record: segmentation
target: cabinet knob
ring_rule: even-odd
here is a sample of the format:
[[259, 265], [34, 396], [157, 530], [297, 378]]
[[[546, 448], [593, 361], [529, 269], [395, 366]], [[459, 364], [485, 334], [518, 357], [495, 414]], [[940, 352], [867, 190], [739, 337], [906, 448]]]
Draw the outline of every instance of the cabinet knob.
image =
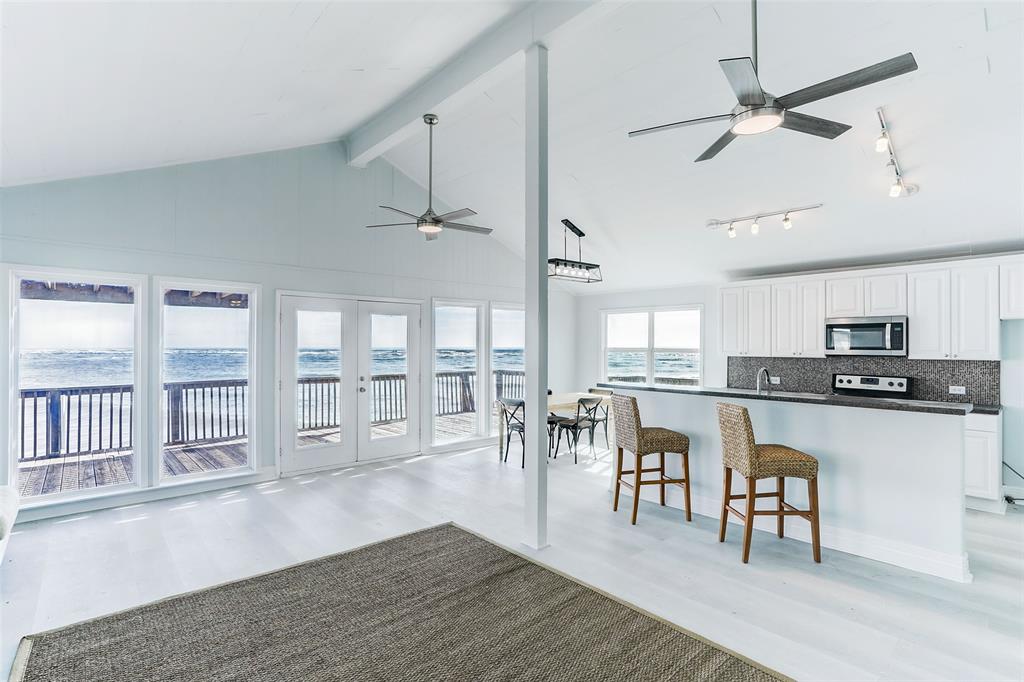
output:
[[948, 358], [950, 355], [948, 353], [943, 356]]

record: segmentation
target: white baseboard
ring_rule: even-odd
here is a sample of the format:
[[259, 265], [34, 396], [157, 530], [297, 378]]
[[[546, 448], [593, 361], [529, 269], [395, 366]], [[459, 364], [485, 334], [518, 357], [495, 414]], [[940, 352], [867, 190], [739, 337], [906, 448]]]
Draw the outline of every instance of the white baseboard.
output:
[[[961, 583], [970, 583], [974, 579], [969, 570], [967, 553], [955, 554], [939, 552], [907, 543], [858, 532], [853, 530], [821, 524], [821, 547], [874, 560]], [[692, 513], [716, 519], [720, 518], [721, 499], [692, 495]], [[806, 523], [786, 523], [786, 537], [810, 544], [810, 525]], [[774, 534], [776, 530], [776, 517], [755, 517], [755, 528]], [[670, 489], [666, 504], [682, 509], [682, 491]], [[640, 496], [642, 500], [657, 503], [657, 489], [649, 485]], [[734, 516], [730, 514], [730, 523], [737, 525], [742, 523]], [[623, 494], [630, 495], [631, 491], [624, 488]]]
[[1005, 514], [1007, 510], [1007, 502], [1001, 497], [995, 500], [966, 496], [965, 501], [966, 508], [989, 513], [1001, 514]]

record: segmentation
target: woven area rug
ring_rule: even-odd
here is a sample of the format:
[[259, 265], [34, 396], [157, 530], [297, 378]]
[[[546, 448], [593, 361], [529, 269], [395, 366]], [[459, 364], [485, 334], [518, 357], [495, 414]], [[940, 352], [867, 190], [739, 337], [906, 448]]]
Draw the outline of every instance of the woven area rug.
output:
[[142, 680], [232, 680], [254, 682], [353, 680], [779, 680], [782, 676], [453, 525], [444, 525], [236, 582], [191, 593], [22, 639], [11, 675], [14, 682]]

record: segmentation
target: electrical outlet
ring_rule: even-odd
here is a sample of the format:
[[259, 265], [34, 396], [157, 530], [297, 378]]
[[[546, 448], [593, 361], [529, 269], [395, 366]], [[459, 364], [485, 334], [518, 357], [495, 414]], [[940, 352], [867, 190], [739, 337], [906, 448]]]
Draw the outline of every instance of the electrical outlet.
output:
[[965, 387], [961, 386], [955, 386], [949, 385], [949, 395], [965, 395], [966, 391]]
[[773, 385], [779, 385], [781, 382], [781, 378], [777, 376], [772, 376], [774, 377], [770, 377], [770, 384]]

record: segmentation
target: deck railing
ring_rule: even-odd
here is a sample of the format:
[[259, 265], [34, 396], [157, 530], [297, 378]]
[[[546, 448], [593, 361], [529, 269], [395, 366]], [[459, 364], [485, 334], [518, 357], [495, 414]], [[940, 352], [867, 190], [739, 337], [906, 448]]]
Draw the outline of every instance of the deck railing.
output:
[[[19, 413], [19, 461], [82, 454], [94, 454], [131, 448], [133, 444], [134, 393], [132, 384], [102, 386], [26, 389], [20, 390]], [[216, 442], [246, 437], [248, 430], [247, 415], [249, 396], [247, 381], [241, 378], [190, 382], [169, 382], [164, 384], [164, 445], [173, 445]], [[297, 427], [300, 432], [338, 427], [340, 422], [339, 378], [330, 376], [315, 376], [298, 379]], [[435, 413], [443, 417], [477, 411], [476, 372], [470, 371], [437, 372], [435, 379]], [[383, 424], [406, 419], [406, 374], [383, 374], [372, 376], [371, 423]], [[523, 371], [498, 370], [493, 373], [497, 397], [523, 397]]]

